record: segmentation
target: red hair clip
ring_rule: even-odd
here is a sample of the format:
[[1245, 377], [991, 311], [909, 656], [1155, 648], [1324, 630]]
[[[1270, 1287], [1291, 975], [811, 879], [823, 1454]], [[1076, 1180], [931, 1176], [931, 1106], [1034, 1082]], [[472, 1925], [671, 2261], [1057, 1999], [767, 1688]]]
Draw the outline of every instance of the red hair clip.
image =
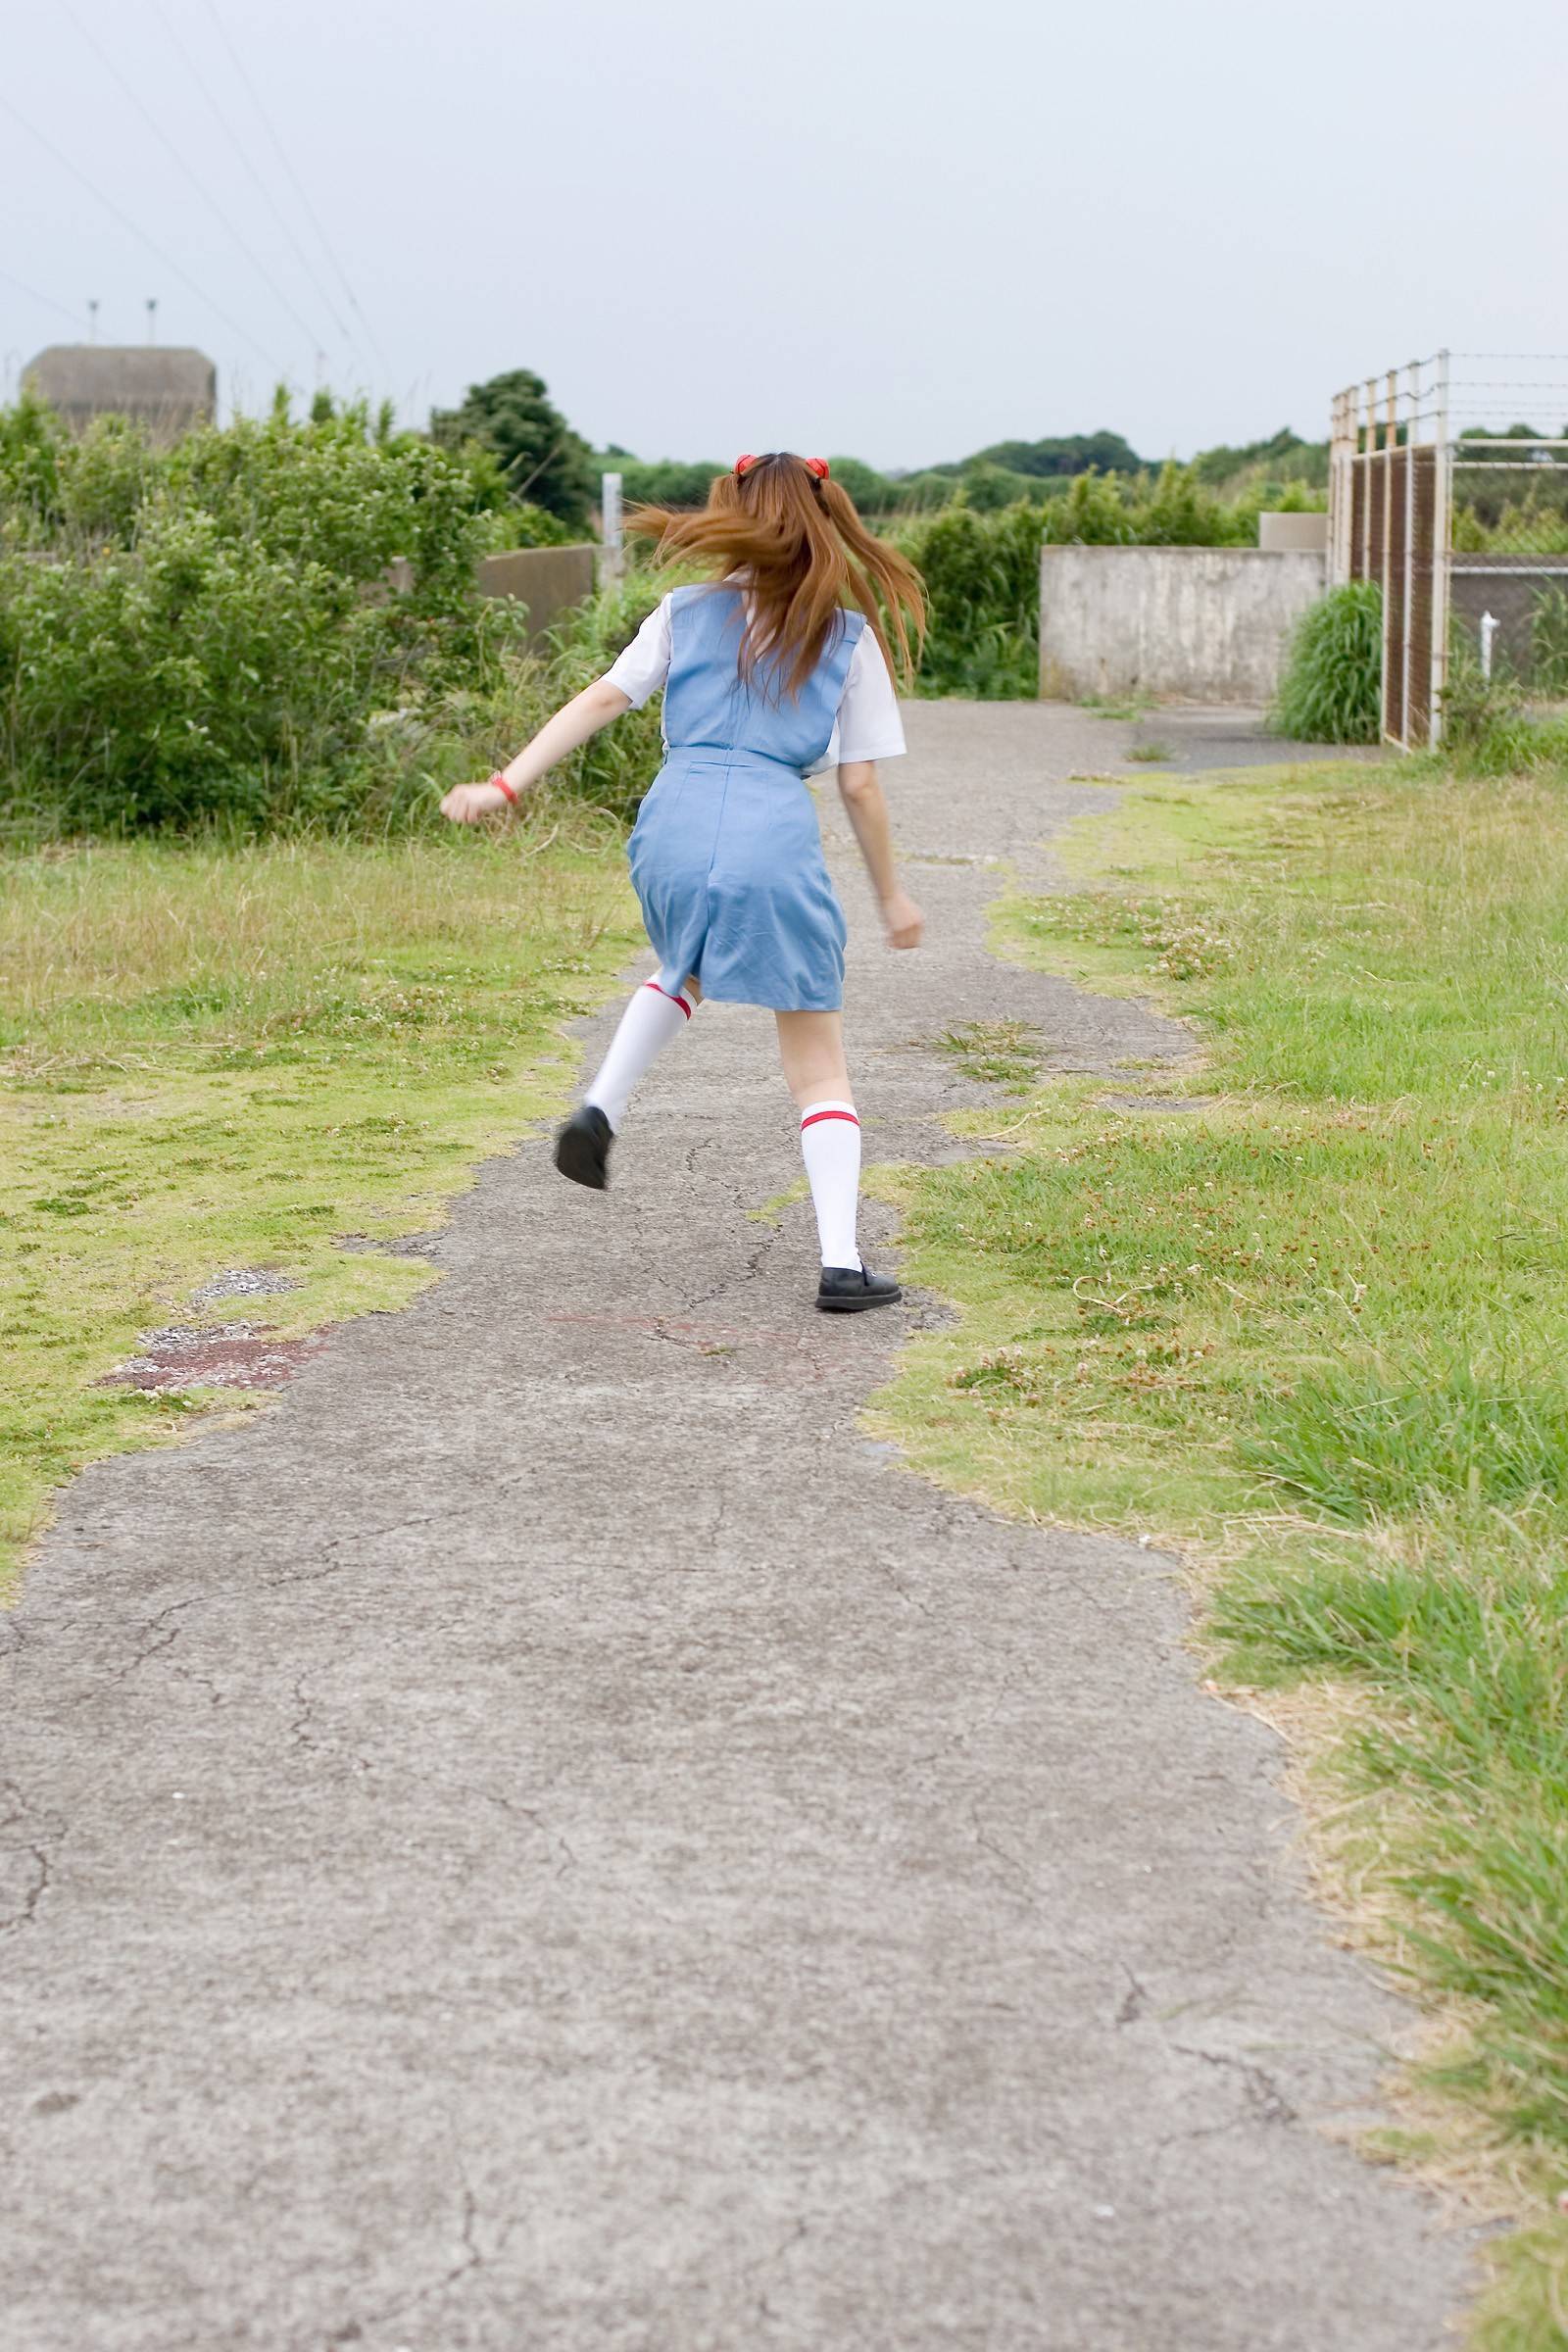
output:
[[[819, 456], [803, 460], [808, 471], [819, 481], [829, 478], [830, 468], [827, 461]], [[743, 476], [759, 460], [756, 454], [745, 454], [736, 459], [733, 470], [737, 477]]]

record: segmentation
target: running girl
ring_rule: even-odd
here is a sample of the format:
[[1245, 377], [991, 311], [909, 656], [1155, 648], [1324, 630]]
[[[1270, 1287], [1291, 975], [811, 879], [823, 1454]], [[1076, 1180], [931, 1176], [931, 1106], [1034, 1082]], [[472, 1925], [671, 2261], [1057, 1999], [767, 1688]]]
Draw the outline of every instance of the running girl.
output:
[[808, 775], [832, 765], [894, 949], [917, 947], [924, 918], [899, 885], [875, 761], [905, 752], [882, 611], [905, 676], [925, 618], [921, 584], [902, 556], [867, 531], [824, 460], [775, 453], [742, 458], [711, 485], [707, 510], [687, 514], [639, 509], [628, 527], [657, 538], [660, 557], [694, 556], [711, 564], [711, 581], [667, 594], [610, 671], [558, 711], [503, 772], [448, 793], [440, 806], [455, 822], [474, 822], [507, 807], [593, 734], [662, 687], [665, 761], [643, 803], [629, 845], [630, 871], [661, 970], [633, 996], [598, 1075], [557, 1138], [556, 1164], [570, 1180], [600, 1190], [635, 1085], [670, 1039], [684, 1031], [703, 996], [773, 1009], [784, 1074], [801, 1113], [801, 1144], [818, 1224], [822, 1266], [816, 1305], [827, 1312], [860, 1311], [898, 1299], [898, 1283], [863, 1266], [856, 1237], [861, 1140], [844, 1054], [841, 1015], [846, 923], [825, 867]]

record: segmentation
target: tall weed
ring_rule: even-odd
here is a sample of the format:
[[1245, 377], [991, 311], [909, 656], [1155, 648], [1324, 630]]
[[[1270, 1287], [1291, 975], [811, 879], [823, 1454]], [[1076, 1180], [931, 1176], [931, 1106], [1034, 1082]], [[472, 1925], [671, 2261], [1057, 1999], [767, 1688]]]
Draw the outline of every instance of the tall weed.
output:
[[1355, 581], [1333, 589], [1306, 612], [1298, 626], [1273, 715], [1278, 731], [1294, 740], [1350, 744], [1377, 743], [1381, 731], [1382, 596], [1375, 582]]

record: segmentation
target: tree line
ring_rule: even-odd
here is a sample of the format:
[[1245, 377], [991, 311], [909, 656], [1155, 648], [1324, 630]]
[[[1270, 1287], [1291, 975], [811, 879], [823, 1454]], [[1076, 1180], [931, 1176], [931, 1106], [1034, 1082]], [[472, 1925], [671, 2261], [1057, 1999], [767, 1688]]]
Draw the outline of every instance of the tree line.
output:
[[[575, 530], [591, 528], [605, 470], [619, 471], [627, 499], [676, 507], [698, 506], [729, 460], [646, 460], [614, 442], [597, 451], [553, 405], [545, 381], [533, 371], [517, 368], [470, 387], [460, 406], [431, 414], [431, 438], [444, 448], [481, 450], [493, 461], [512, 497], [549, 514]], [[909, 472], [890, 473], [852, 454], [832, 455], [833, 469], [863, 513], [888, 517], [937, 512], [957, 500], [982, 513], [1019, 504], [1046, 506], [1064, 496], [1073, 480], [1089, 475], [1132, 479], [1159, 472], [1117, 432], [1102, 429], [1090, 433], [997, 442], [960, 460], [940, 462]], [[1287, 429], [1248, 445], [1216, 445], [1191, 462], [1194, 481], [1222, 499], [1242, 498], [1265, 481], [1316, 490], [1327, 480], [1327, 443], [1310, 443]]]

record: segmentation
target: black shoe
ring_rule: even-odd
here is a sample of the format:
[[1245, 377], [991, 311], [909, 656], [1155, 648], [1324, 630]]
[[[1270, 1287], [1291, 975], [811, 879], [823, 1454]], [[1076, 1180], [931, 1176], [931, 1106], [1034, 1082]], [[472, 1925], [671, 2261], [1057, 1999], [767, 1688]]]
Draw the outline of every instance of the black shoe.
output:
[[823, 1267], [815, 1303], [820, 1311], [844, 1313], [858, 1312], [893, 1303], [902, 1298], [901, 1287], [894, 1278], [862, 1268]]
[[590, 1189], [607, 1190], [608, 1158], [613, 1132], [604, 1111], [594, 1104], [583, 1104], [564, 1123], [557, 1135], [555, 1164], [564, 1176]]

